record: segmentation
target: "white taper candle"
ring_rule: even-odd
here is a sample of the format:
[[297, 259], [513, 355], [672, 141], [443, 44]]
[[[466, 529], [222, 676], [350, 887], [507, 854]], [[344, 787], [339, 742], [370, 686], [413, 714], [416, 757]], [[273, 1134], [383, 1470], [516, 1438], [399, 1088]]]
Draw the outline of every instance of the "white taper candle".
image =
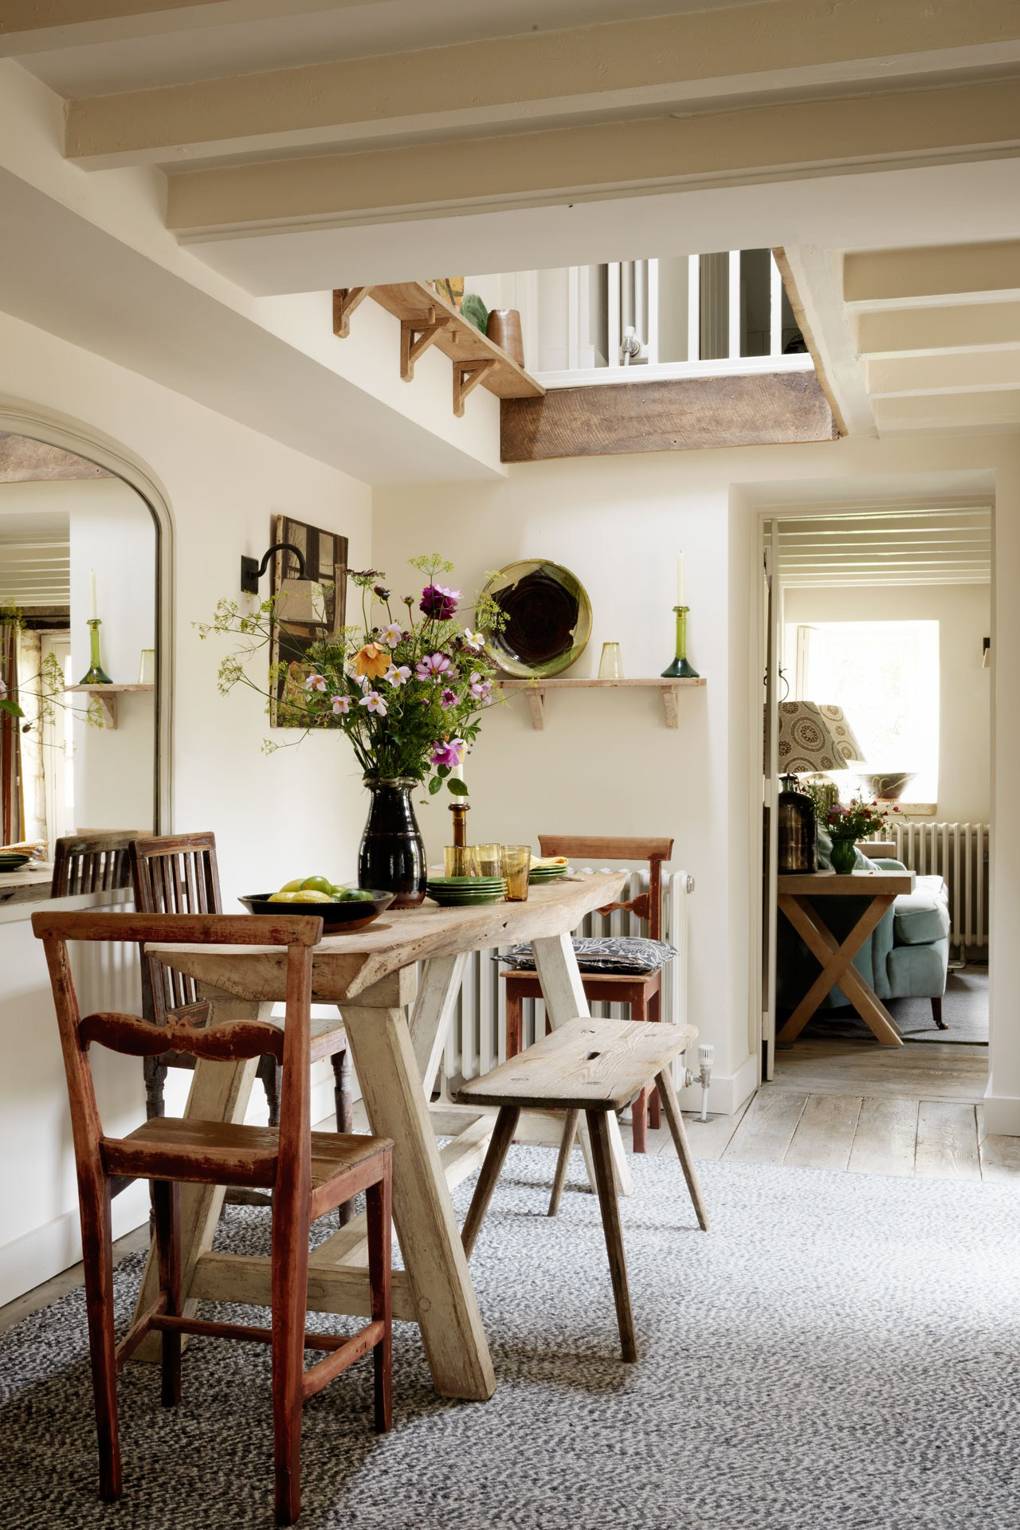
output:
[[676, 605], [681, 606], [685, 605], [685, 557], [681, 553], [677, 560], [677, 564], [676, 577], [677, 581], [676, 596]]
[[94, 570], [90, 570], [90, 613], [91, 619], [97, 619], [97, 594], [96, 575]]

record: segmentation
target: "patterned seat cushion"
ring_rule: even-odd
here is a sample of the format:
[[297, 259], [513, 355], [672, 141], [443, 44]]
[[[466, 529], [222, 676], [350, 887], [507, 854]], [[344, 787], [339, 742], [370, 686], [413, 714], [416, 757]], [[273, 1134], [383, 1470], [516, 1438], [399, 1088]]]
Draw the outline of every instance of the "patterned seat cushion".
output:
[[[643, 975], [655, 971], [668, 963], [678, 953], [672, 945], [642, 937], [611, 937], [575, 937], [572, 942], [580, 971]], [[512, 970], [533, 971], [535, 966], [531, 943], [521, 943], [510, 948], [493, 959], [504, 963]]]

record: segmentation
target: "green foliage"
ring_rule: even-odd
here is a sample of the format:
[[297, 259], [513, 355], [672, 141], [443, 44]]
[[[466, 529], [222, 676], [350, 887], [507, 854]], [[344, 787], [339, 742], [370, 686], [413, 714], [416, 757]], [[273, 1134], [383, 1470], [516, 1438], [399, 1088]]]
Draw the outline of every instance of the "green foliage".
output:
[[[478, 736], [484, 711], [498, 699], [494, 689], [495, 668], [482, 635], [500, 627], [503, 615], [487, 597], [473, 607], [460, 608], [460, 593], [440, 587], [438, 600], [432, 586], [454, 569], [450, 562], [433, 552], [410, 560], [411, 566], [426, 579], [425, 592], [403, 597], [396, 607], [380, 570], [351, 571], [348, 578], [360, 591], [362, 622], [313, 645], [307, 653], [308, 672], [299, 688], [286, 666], [264, 664], [272, 633], [273, 600], [242, 606], [230, 599], [218, 602], [212, 621], [199, 626], [200, 637], [227, 636], [240, 640], [218, 665], [218, 688], [226, 695], [241, 684], [260, 693], [268, 706], [277, 697], [277, 720], [291, 728], [332, 728], [346, 735], [366, 779], [404, 778], [425, 784], [433, 795], [445, 787], [456, 796], [466, 793], [462, 782], [451, 774], [453, 765], [464, 757]], [[281, 746], [269, 740], [263, 750], [269, 754]], [[434, 597], [420, 609], [426, 590]], [[260, 670], [267, 676], [264, 686], [257, 677]]]

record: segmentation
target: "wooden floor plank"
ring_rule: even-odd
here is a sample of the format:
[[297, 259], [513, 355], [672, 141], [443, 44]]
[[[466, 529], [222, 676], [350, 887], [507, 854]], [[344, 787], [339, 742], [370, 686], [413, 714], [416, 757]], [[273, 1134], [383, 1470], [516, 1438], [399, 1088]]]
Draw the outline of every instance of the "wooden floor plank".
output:
[[[749, 1097], [732, 1115], [715, 1115], [703, 1123], [695, 1113], [684, 1113], [684, 1121], [692, 1153], [697, 1160], [719, 1160], [723, 1155], [727, 1146], [738, 1128], [751, 1102]], [[669, 1132], [665, 1131], [663, 1144], [656, 1150], [667, 1155], [676, 1153]]]
[[1020, 1190], [1020, 1137], [994, 1135], [985, 1137], [980, 1144], [980, 1158], [982, 1179], [990, 1182], [1009, 1183]]
[[931, 1044], [893, 1049], [880, 1049], [870, 1039], [799, 1039], [795, 1046], [778, 1053], [774, 1086], [810, 1093], [881, 1095], [976, 1102], [983, 1097], [987, 1081], [987, 1047]]
[[980, 1180], [981, 1172], [975, 1107], [946, 1100], [921, 1100], [919, 1108], [915, 1171], [917, 1176], [971, 1180]]
[[862, 1104], [861, 1096], [820, 1094], [809, 1096], [783, 1161], [790, 1166], [835, 1170], [843, 1170], [847, 1167]]
[[914, 1170], [919, 1103], [916, 1099], [879, 1096], [869, 1096], [864, 1098], [847, 1168], [850, 1172], [884, 1174], [902, 1177], [913, 1176]]
[[758, 1090], [721, 1157], [727, 1162], [782, 1163], [806, 1104], [807, 1096], [796, 1092], [777, 1089], [769, 1083]]

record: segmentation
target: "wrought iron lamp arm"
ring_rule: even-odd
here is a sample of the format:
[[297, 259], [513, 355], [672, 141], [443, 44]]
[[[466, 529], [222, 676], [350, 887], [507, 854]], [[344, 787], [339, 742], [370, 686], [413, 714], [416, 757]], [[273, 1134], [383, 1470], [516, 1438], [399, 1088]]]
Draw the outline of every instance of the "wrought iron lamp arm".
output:
[[288, 542], [278, 542], [269, 546], [260, 563], [254, 557], [242, 556], [240, 586], [243, 593], [258, 594], [259, 581], [268, 568], [270, 559], [277, 551], [290, 551], [298, 561], [298, 577], [302, 580], [306, 578], [306, 566], [304, 554], [295, 544]]

